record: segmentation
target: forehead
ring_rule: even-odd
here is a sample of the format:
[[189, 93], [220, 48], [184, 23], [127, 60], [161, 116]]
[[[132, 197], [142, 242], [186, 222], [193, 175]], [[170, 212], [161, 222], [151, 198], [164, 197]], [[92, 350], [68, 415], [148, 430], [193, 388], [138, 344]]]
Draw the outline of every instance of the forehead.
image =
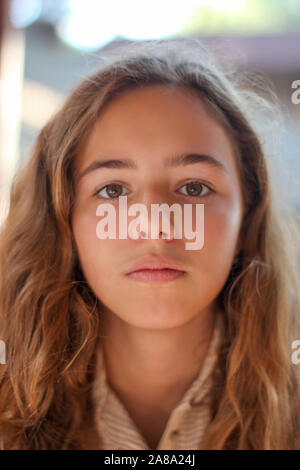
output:
[[127, 90], [107, 103], [101, 111], [99, 116], [77, 158], [78, 172], [96, 158], [101, 160], [101, 154], [104, 157], [133, 159], [140, 163], [150, 165], [159, 165], [163, 163], [163, 159], [179, 153], [183, 153], [200, 151], [204, 153], [213, 154], [230, 167], [236, 167], [233, 146], [230, 136], [197, 91], [187, 86], [181, 85], [148, 85], [143, 87]]

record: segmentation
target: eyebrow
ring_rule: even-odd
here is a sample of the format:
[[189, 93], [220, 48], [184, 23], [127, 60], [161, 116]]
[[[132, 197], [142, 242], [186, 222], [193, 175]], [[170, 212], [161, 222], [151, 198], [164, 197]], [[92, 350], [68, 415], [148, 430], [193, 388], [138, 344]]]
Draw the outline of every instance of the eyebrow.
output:
[[[181, 166], [185, 166], [193, 164], [205, 163], [215, 168], [221, 169], [221, 170], [227, 173], [229, 172], [223, 163], [211, 156], [206, 154], [201, 154], [193, 153], [191, 154], [181, 155], [170, 157], [165, 161], [164, 168], [168, 169], [177, 167]], [[79, 179], [92, 172], [96, 170], [104, 168], [115, 169], [137, 169], [138, 167], [134, 161], [129, 159], [111, 159], [107, 160], [97, 160], [93, 161], [90, 165], [79, 174]]]

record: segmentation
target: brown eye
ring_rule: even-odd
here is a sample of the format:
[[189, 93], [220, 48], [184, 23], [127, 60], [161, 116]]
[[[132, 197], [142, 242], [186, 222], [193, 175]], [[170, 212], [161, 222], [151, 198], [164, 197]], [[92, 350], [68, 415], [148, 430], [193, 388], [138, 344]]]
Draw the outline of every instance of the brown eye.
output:
[[[122, 194], [123, 196], [122, 192], [123, 186], [120, 184], [116, 183], [112, 183], [105, 186], [98, 191], [97, 191], [96, 195], [100, 194], [100, 197], [108, 199], [110, 198], [111, 199], [120, 197]], [[105, 194], [101, 194], [104, 190]]]
[[203, 195], [203, 188], [206, 188], [208, 192], [210, 192], [210, 188], [207, 187], [207, 186], [200, 182], [196, 181], [192, 182], [189, 182], [182, 186], [182, 188], [186, 188], [186, 192], [185, 195], [193, 197], [198, 197], [206, 195], [208, 193], [204, 193]]
[[122, 190], [120, 185], [116, 184], [111, 184], [106, 186], [106, 190], [107, 194], [111, 197], [117, 197], [121, 195], [122, 194]]

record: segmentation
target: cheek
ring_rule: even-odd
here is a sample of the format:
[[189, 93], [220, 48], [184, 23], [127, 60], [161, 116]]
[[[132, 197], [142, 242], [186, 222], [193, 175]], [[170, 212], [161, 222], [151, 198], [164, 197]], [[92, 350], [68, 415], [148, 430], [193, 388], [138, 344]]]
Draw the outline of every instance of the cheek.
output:
[[86, 213], [77, 211], [79, 212], [74, 214], [72, 222], [73, 231], [79, 257], [80, 263], [86, 277], [89, 278], [99, 275], [99, 269], [103, 268], [106, 263], [105, 260], [114, 254], [107, 250], [107, 245], [104, 240], [101, 242], [97, 237], [96, 232], [97, 218], [93, 215], [92, 217], [86, 210]]
[[90, 286], [98, 296], [101, 296], [101, 292], [111, 288], [114, 284], [113, 280], [116, 278], [116, 267], [119, 263], [119, 252], [125, 249], [123, 245], [125, 241], [121, 240], [99, 240], [96, 233], [98, 218], [93, 215], [81, 213], [75, 213], [72, 222], [73, 231], [79, 258], [82, 270]]
[[95, 219], [87, 214], [78, 212], [73, 215], [72, 223], [73, 231], [79, 255], [82, 258], [86, 257], [84, 255], [95, 249], [96, 242], [97, 238], [96, 239]]
[[207, 255], [211, 261], [213, 260], [220, 265], [230, 263], [231, 264], [239, 233], [241, 222], [241, 206], [235, 201], [224, 200], [214, 206], [208, 207], [205, 213], [204, 226], [204, 241], [203, 254]]
[[[241, 218], [241, 213], [240, 206], [234, 201], [223, 200], [216, 203], [205, 206], [204, 213], [204, 245], [202, 249], [198, 251], [186, 252], [190, 259], [193, 270], [190, 283], [191, 297], [194, 296], [195, 304], [200, 304], [216, 298], [222, 289], [229, 275], [239, 233]], [[202, 289], [198, 288], [202, 285]]]

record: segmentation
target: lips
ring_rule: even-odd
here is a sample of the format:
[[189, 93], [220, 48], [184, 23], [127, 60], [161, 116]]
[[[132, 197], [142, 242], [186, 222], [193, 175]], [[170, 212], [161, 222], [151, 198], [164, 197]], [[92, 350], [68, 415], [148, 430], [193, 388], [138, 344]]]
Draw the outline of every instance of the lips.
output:
[[186, 271], [182, 269], [180, 265], [174, 261], [170, 259], [162, 257], [147, 257], [139, 260], [135, 263], [132, 266], [126, 274], [126, 276], [132, 280], [141, 282], [142, 283], [165, 283], [173, 281], [186, 275]]
[[131, 266], [131, 268], [125, 274], [130, 274], [134, 272], [148, 270], [172, 270], [174, 271], [185, 272], [180, 265], [176, 262], [170, 259], [162, 257], [147, 257], [139, 260]]

